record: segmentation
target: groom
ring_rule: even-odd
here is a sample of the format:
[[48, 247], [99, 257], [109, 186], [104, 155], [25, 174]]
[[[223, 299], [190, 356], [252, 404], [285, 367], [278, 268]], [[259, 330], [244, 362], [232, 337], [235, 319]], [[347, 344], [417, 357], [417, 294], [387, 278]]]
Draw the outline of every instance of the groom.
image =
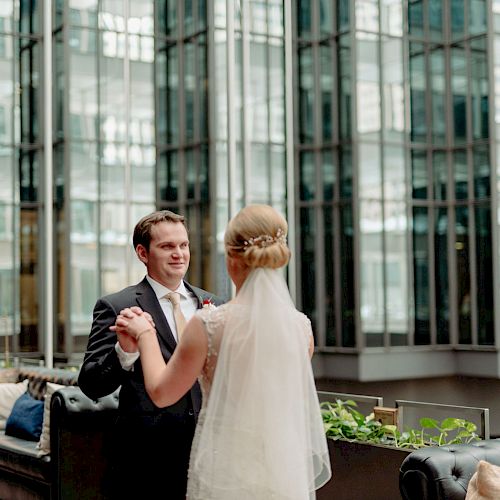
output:
[[[165, 498], [171, 500], [185, 500], [190, 448], [201, 401], [201, 393], [197, 383], [177, 404], [161, 409], [155, 406], [145, 390], [140, 357], [135, 340], [125, 334], [117, 335], [110, 330], [122, 308], [137, 306], [149, 313], [155, 325], [163, 357], [167, 363], [173, 353], [185, 322], [190, 319], [206, 300], [218, 305], [222, 300], [184, 281], [190, 259], [189, 241], [184, 217], [167, 210], [161, 210], [146, 216], [139, 221], [134, 229], [133, 243], [138, 259], [146, 265], [147, 275], [141, 282], [98, 300], [94, 309], [93, 322], [83, 363], [78, 380], [80, 388], [88, 397], [95, 399], [111, 393], [121, 386], [119, 400], [119, 414], [113, 434], [111, 498]], [[180, 294], [180, 317], [176, 299], [166, 298], [170, 291]]]

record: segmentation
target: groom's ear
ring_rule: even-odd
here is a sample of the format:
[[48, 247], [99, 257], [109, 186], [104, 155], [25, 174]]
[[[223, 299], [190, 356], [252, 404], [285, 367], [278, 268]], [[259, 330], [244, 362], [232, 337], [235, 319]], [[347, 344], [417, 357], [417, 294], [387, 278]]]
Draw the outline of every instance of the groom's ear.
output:
[[136, 252], [137, 256], [141, 262], [142, 262], [146, 265], [148, 261], [147, 253], [148, 255], [148, 253], [145, 247], [141, 244], [138, 244], [136, 248]]

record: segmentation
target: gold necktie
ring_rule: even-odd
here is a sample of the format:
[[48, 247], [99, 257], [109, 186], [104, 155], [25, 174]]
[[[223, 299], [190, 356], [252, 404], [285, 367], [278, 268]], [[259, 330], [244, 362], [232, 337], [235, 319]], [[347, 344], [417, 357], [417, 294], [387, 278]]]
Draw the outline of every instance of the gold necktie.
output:
[[178, 341], [180, 340], [182, 333], [186, 325], [186, 319], [183, 314], [180, 307], [180, 294], [176, 292], [169, 292], [165, 297], [172, 303], [173, 309], [173, 314], [177, 332]]

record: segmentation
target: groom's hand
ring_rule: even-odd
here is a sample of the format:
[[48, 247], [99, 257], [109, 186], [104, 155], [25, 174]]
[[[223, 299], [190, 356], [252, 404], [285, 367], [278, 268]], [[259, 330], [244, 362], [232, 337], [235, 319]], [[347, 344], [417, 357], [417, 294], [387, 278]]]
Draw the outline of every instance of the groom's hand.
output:
[[142, 317], [138, 324], [147, 323], [154, 329], [155, 325], [151, 315], [140, 308], [136, 306], [132, 306], [132, 307], [121, 310], [119, 315], [118, 315], [114, 326], [109, 328], [116, 333], [121, 348], [126, 352], [137, 352], [138, 350], [137, 340], [133, 334], [131, 335], [128, 330], [129, 322], [136, 318]]

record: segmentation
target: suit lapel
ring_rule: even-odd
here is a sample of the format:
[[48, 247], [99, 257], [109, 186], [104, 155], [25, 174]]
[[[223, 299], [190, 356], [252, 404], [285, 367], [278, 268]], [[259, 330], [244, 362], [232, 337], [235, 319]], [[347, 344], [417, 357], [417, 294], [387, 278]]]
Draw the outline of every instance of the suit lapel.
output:
[[168, 347], [170, 351], [174, 350], [177, 344], [156, 296], [153, 290], [145, 278], [139, 285], [137, 291], [137, 301], [140, 307], [151, 314], [158, 334]]

